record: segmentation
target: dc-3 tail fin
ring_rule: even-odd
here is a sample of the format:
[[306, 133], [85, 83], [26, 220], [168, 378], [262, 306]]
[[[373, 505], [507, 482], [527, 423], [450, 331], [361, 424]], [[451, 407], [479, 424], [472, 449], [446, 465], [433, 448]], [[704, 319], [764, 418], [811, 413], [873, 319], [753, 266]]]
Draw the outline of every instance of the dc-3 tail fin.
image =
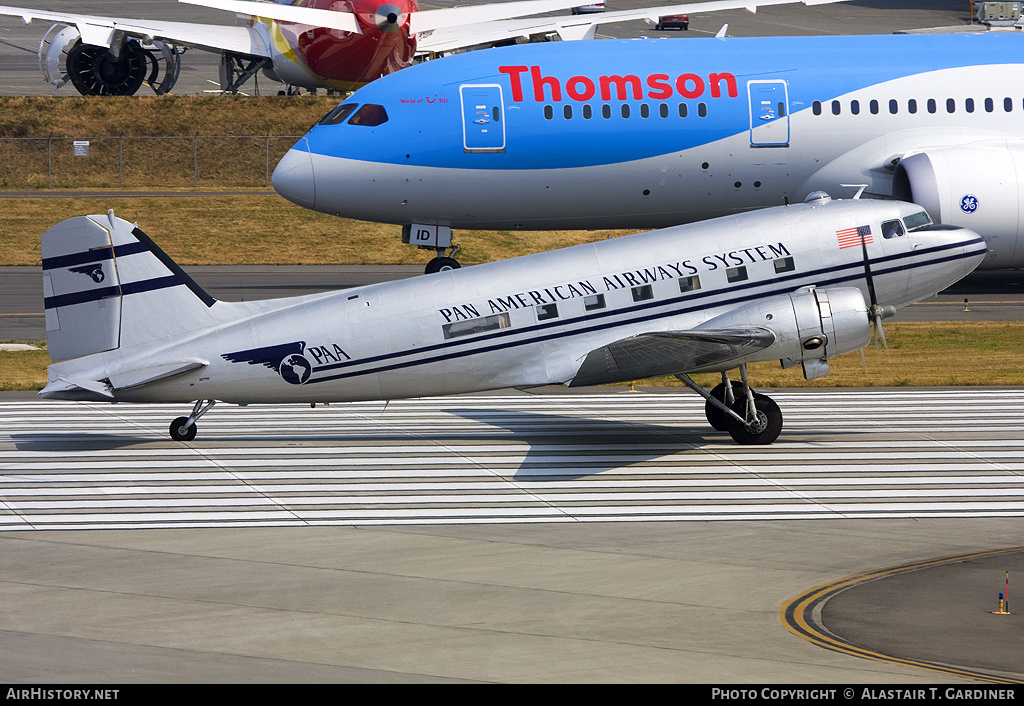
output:
[[54, 362], [75, 358], [140, 343], [158, 341], [213, 324], [214, 320], [209, 310], [216, 301], [205, 292], [136, 226], [116, 217], [111, 210], [106, 216], [96, 215], [71, 218], [52, 227], [41, 235], [45, 316], [49, 353]]

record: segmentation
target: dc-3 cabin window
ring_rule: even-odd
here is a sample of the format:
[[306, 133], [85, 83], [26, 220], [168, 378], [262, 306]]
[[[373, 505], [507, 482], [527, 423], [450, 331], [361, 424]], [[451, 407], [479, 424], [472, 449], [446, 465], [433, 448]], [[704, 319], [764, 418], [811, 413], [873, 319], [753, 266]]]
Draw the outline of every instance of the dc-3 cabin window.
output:
[[795, 265], [793, 257], [786, 257], [773, 260], [775, 272], [778, 274], [795, 271]]
[[558, 317], [558, 313], [557, 304], [551, 303], [549, 304], [544, 304], [536, 306], [537, 321], [543, 321], [553, 319]]
[[446, 340], [459, 337], [483, 332], [507, 328], [511, 325], [508, 313], [504, 313], [446, 324], [442, 325], [443, 335]]
[[589, 295], [584, 298], [584, 305], [585, 311], [593, 311], [606, 308], [605, 295], [603, 294]]
[[701, 288], [699, 276], [694, 275], [694, 276], [679, 278], [678, 282], [680, 291], [682, 293], [698, 290]]
[[319, 125], [333, 125], [341, 123], [351, 115], [354, 110], [358, 107], [358, 103], [350, 103], [348, 104], [342, 104], [336, 107], [319, 121]]
[[638, 302], [653, 299], [653, 290], [651, 285], [644, 285], [640, 286], [634, 287], [631, 290], [633, 302]]
[[747, 267], [743, 266], [732, 268], [727, 268], [726, 271], [727, 281], [730, 283], [734, 283], [744, 281], [748, 279]]
[[375, 126], [382, 124], [388, 120], [388, 116], [384, 106], [375, 104], [365, 104], [355, 113], [349, 121], [348, 125]]

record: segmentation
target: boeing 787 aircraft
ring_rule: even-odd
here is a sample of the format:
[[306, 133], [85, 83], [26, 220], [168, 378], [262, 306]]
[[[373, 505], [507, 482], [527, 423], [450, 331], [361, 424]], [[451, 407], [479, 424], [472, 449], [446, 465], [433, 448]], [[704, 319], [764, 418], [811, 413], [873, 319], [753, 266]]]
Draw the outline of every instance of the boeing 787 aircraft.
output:
[[[968, 227], [985, 237], [989, 251], [982, 268], [1024, 267], [1021, 213], [1024, 195], [1024, 35], [992, 32], [984, 34], [616, 40], [512, 46], [456, 56], [393, 74], [356, 92], [309, 131], [280, 162], [272, 179], [279, 193], [301, 206], [345, 217], [404, 225], [407, 241], [446, 254], [453, 228], [541, 230], [660, 227], [805, 199], [813, 191], [912, 201], [924, 207], [936, 222]], [[428, 268], [458, 267], [452, 257], [439, 257]]]

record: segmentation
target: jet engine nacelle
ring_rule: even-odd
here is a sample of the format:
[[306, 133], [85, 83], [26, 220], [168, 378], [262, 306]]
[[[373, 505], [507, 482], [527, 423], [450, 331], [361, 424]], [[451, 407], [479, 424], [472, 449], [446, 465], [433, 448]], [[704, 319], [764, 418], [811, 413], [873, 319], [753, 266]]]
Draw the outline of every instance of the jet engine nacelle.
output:
[[986, 269], [1024, 267], [1024, 246], [1018, 246], [1018, 240], [1022, 235], [1022, 209], [1024, 205], [1024, 148], [1001, 142], [926, 151], [912, 154], [903, 158], [896, 167], [893, 183], [893, 198], [913, 202], [925, 208], [935, 222], [969, 228], [984, 237], [990, 251], [981, 267]]
[[784, 369], [801, 363], [805, 378], [809, 380], [827, 375], [829, 371], [828, 358], [861, 349], [870, 342], [871, 334], [867, 305], [862, 291], [853, 287], [836, 287], [832, 288], [805, 288], [789, 294], [770, 297], [729, 312], [706, 322], [698, 328], [718, 329], [756, 327], [767, 328], [775, 334], [776, 341], [758, 355], [761, 360], [779, 359]]
[[84, 43], [77, 28], [55, 23], [44, 35], [39, 48], [40, 66], [47, 81], [56, 87], [64, 86], [69, 80], [82, 95], [133, 95], [146, 82], [158, 96], [171, 91], [180, 72], [179, 51], [177, 47], [158, 41], [144, 44], [136, 38], [121, 36], [108, 47]]

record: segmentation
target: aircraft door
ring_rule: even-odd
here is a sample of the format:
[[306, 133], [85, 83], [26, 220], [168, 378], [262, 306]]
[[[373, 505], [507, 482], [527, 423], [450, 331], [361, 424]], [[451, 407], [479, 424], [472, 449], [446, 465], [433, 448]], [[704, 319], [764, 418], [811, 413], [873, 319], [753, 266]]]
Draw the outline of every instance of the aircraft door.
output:
[[747, 82], [750, 124], [750, 143], [752, 147], [788, 147], [790, 138], [790, 127], [788, 97], [788, 87], [784, 80], [755, 80]]
[[464, 144], [464, 153], [480, 152], [505, 152], [505, 134], [503, 110], [502, 89], [499, 84], [460, 85], [460, 94], [463, 124]]

